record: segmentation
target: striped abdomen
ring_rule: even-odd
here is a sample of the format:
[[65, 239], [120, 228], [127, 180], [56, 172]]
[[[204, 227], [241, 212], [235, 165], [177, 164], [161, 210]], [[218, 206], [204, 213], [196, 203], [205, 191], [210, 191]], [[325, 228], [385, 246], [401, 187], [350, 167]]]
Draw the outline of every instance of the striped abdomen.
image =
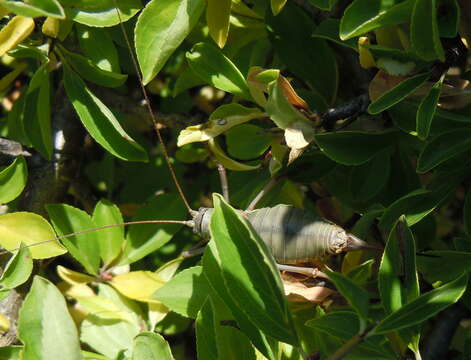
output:
[[[340, 227], [307, 211], [288, 205], [278, 205], [270, 208], [263, 208], [248, 212], [242, 212], [270, 249], [276, 261], [282, 264], [293, 264], [312, 261], [321, 256], [339, 253], [343, 251], [354, 250], [364, 247], [368, 247], [366, 243], [352, 235], [347, 233]], [[213, 208], [203, 208], [195, 218], [195, 230], [205, 236], [209, 236], [209, 221]]]

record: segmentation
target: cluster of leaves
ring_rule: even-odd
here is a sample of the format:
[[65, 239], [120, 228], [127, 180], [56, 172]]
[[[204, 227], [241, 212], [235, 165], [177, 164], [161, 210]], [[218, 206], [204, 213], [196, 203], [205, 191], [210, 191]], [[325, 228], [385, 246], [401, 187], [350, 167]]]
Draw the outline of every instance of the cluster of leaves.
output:
[[[4, 110], [2, 134], [47, 161], [61, 160], [57, 138], [61, 130], [53, 120], [69, 102], [91, 138], [100, 145], [84, 151], [88, 185], [97, 194], [110, 197], [91, 206], [72, 190], [67, 194], [93, 214], [68, 204], [44, 204], [45, 214], [33, 214], [21, 201], [34, 162], [20, 154], [0, 172], [0, 202], [9, 206], [0, 219], [0, 246], [13, 252], [0, 277], [0, 296], [7, 300], [15, 291], [25, 296], [17, 319], [0, 315], [0, 326], [4, 332], [17, 328], [18, 344], [0, 348], [0, 359], [180, 359], [197, 354], [199, 359], [235, 358], [300, 359], [318, 352], [322, 357], [358, 359], [394, 359], [411, 351], [420, 360], [422, 338], [431, 332], [429, 319], [455, 302], [469, 310], [471, 302], [467, 288], [471, 257], [471, 193], [467, 189], [471, 148], [470, 100], [467, 55], [471, 34], [471, 5], [459, 0], [308, 0], [304, 1], [180, 0], [152, 0], [143, 5], [140, 0], [105, 0], [95, 3], [85, 0], [0, 1], [0, 57], [8, 73], [0, 79]], [[281, 179], [261, 204], [287, 203], [310, 210], [341, 224], [361, 214], [351, 233], [385, 248], [383, 252], [357, 251], [329, 263], [335, 271], [323, 270], [340, 296], [310, 302], [288, 303], [284, 285], [268, 248], [244, 218], [216, 194], [212, 200], [215, 209], [210, 224], [211, 239], [202, 258], [191, 262], [180, 254], [194, 244], [194, 237], [179, 224], [149, 224], [130, 227], [106, 227], [129, 217], [132, 221], [184, 219], [186, 209], [176, 194], [162, 193], [172, 186], [161, 151], [149, 142], [135, 92], [137, 72], [159, 106], [159, 120], [174, 128], [178, 124], [165, 122], [166, 114], [187, 113], [187, 121], [177, 140], [177, 178], [191, 187], [192, 206], [211, 202], [203, 195], [212, 178], [199, 175], [199, 162], [213, 168], [215, 161], [230, 170], [231, 201], [244, 208], [271, 178]], [[470, 329], [462, 326], [453, 345], [457, 359], [470, 356]], [[120, 99], [111, 106], [102, 101], [111, 93]], [[194, 346], [192, 322], [196, 331], [196, 349], [189, 355], [184, 348]], [[136, 52], [139, 69], [134, 69], [128, 52]], [[195, 126], [189, 115], [208, 119]], [[52, 262], [41, 261], [35, 269], [32, 261], [53, 258]], [[367, 108], [361, 100], [368, 94], [370, 102]], [[122, 109], [131, 102], [135, 109]]]

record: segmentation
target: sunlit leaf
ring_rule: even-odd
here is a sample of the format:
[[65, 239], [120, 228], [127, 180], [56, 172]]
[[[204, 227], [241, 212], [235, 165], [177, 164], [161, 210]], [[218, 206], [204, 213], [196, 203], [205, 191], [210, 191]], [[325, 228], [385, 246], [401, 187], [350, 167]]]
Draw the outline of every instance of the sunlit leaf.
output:
[[188, 35], [197, 22], [204, 8], [205, 0], [155, 0], [148, 3], [142, 12], [136, 25], [135, 36], [136, 51], [139, 63], [143, 76], [143, 80], [144, 84], [149, 83], [162, 68], [170, 56]]
[[12, 164], [0, 171], [0, 203], [7, 203], [13, 200], [20, 195], [26, 185], [28, 175], [28, 171], [26, 162], [23, 156], [18, 156]]
[[8, 250], [12, 250], [19, 249], [22, 242], [25, 246], [30, 246], [31, 256], [36, 259], [40, 259], [49, 258], [63, 254], [68, 251], [55, 239], [56, 235], [51, 225], [41, 216], [33, 213], [23, 212], [17, 212], [1, 215], [0, 218], [0, 242], [2, 246]]
[[28, 17], [16, 16], [9, 21], [7, 25], [3, 27], [0, 31], [0, 56], [2, 56], [8, 51], [28, 37], [33, 31], [35, 26], [34, 20]]
[[65, 300], [62, 295], [52, 283], [41, 277], [35, 276], [32, 287], [25, 299], [19, 312], [18, 325], [18, 336], [25, 346], [23, 356], [23, 360], [44, 359], [56, 359], [81, 360], [80, 345], [76, 327], [67, 309]]

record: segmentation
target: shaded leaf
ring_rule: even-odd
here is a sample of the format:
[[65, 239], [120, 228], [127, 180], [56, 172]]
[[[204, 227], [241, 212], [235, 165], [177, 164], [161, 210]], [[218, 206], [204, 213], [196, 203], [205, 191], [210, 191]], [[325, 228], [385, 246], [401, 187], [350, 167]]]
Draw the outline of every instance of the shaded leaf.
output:
[[446, 161], [463, 153], [471, 148], [471, 129], [468, 127], [464, 127], [446, 132], [430, 140], [425, 146], [419, 156], [417, 163], [417, 172], [424, 173], [431, 170]]
[[416, 0], [412, 13], [410, 34], [412, 46], [417, 54], [424, 59], [429, 61], [437, 59], [437, 58], [444, 62], [444, 51], [441, 44], [439, 31], [437, 21], [437, 11], [436, 0]]
[[417, 125], [417, 134], [419, 138], [423, 140], [427, 138], [429, 134], [431, 126], [432, 120], [433, 120], [438, 103], [444, 78], [443, 76], [434, 84], [427, 95], [422, 100], [417, 111], [416, 119]]
[[371, 114], [377, 114], [385, 110], [406, 98], [406, 97], [412, 93], [421, 86], [427, 81], [431, 74], [429, 73], [423, 73], [406, 79], [402, 81], [391, 89], [382, 95], [368, 106], [368, 112]]
[[414, 0], [401, 1], [388, 1], [382, 0], [373, 2], [369, 0], [354, 0], [345, 11], [341, 20], [340, 29], [340, 37], [343, 41], [365, 33], [379, 27], [404, 23], [409, 20], [412, 8], [415, 2]]
[[381, 151], [392, 146], [395, 142], [395, 132], [386, 132], [380, 133], [353, 131], [340, 132], [319, 134], [315, 135], [315, 141], [322, 151], [331, 159], [339, 163], [347, 165], [360, 165], [367, 162], [375, 156]]
[[418, 324], [431, 317], [456, 302], [463, 294], [466, 288], [468, 280], [468, 276], [466, 272], [457, 279], [422, 295], [385, 318], [369, 333], [369, 336], [373, 335], [384, 334]]

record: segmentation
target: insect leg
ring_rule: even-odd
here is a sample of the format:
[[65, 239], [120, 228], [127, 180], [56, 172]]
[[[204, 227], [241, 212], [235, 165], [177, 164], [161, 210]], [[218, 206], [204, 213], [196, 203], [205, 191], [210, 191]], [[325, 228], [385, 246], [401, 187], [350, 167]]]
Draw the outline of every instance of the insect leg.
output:
[[264, 195], [270, 191], [278, 182], [281, 178], [277, 177], [273, 177], [256, 196], [251, 202], [247, 208], [246, 211], [250, 211], [254, 210], [257, 205]]
[[294, 273], [297, 273], [311, 277], [315, 277], [328, 278], [326, 274], [316, 268], [306, 267], [293, 266], [280, 264], [276, 263], [277, 267], [280, 271], [286, 271]]
[[225, 201], [229, 203], [229, 190], [227, 174], [225, 167], [219, 163], [218, 162], [217, 166], [220, 179], [223, 196], [225, 200]]

